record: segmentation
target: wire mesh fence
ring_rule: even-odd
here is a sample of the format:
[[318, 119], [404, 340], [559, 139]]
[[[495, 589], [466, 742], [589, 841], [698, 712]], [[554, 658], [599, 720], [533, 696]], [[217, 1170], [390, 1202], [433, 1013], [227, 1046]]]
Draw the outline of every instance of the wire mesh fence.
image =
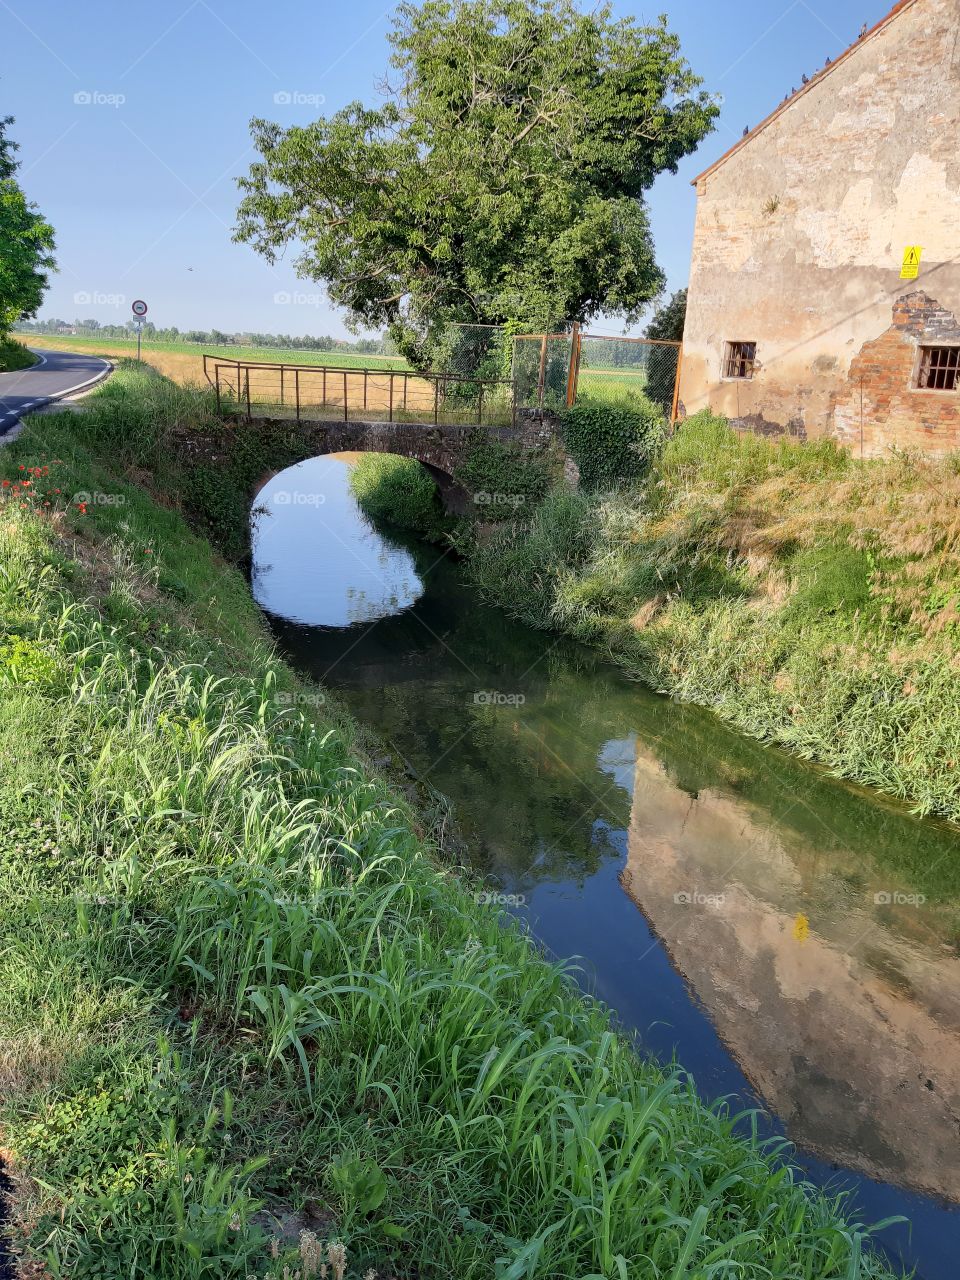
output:
[[681, 347], [679, 343], [644, 339], [582, 334], [577, 342], [576, 363], [576, 398], [609, 403], [631, 398], [641, 393], [655, 403], [671, 421], [674, 416]]
[[641, 393], [654, 402], [672, 422], [676, 414], [676, 400], [682, 344], [648, 339], [584, 334], [575, 326], [570, 334], [519, 335], [514, 340], [512, 370], [518, 407], [556, 410], [586, 400], [607, 404], [635, 398]]
[[571, 372], [572, 338], [571, 334], [542, 334], [538, 335], [519, 335], [513, 339], [512, 373], [518, 407], [552, 410], [558, 410], [568, 404], [568, 386]]

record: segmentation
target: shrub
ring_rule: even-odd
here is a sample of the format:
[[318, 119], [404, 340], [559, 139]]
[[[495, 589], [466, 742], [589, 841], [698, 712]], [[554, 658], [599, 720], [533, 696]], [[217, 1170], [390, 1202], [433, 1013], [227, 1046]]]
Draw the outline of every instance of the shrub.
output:
[[390, 524], [428, 538], [440, 538], [445, 530], [445, 519], [437, 486], [422, 465], [414, 460], [394, 455], [372, 453], [361, 456], [351, 471], [350, 487], [360, 507], [369, 518]]
[[579, 467], [581, 480], [586, 486], [595, 487], [638, 478], [645, 473], [651, 461], [660, 451], [666, 437], [666, 423], [661, 409], [640, 393], [618, 402], [600, 403], [585, 398], [563, 414], [563, 432], [567, 447]]

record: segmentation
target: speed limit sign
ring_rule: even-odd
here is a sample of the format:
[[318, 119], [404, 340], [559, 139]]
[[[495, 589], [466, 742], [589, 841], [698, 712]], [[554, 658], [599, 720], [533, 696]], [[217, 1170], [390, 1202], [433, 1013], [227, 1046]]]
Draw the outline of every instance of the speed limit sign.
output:
[[147, 313], [148, 307], [146, 302], [138, 299], [133, 301], [132, 306], [132, 313], [139, 318], [144, 317]]

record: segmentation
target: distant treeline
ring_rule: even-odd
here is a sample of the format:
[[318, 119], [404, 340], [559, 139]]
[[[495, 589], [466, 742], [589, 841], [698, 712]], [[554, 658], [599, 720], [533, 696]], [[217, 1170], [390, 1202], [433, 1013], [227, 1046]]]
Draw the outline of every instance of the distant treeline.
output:
[[[142, 331], [144, 340], [160, 343], [186, 343], [211, 346], [237, 345], [247, 347], [261, 347], [326, 351], [341, 350], [364, 354], [395, 355], [396, 345], [387, 337], [346, 340], [327, 335], [305, 336], [247, 331], [231, 333], [214, 329], [207, 331], [195, 329], [181, 331], [177, 326], [159, 327], [145, 320]], [[59, 334], [116, 339], [135, 338], [136, 330], [133, 320], [121, 324], [102, 324], [93, 319], [66, 321], [57, 317], [43, 320], [23, 321], [14, 326], [16, 331], [26, 333]]]

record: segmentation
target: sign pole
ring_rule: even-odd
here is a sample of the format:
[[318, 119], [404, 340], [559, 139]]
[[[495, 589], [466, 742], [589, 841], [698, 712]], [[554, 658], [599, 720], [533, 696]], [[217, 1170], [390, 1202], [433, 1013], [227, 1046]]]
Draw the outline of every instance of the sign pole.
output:
[[136, 320], [137, 338], [137, 361], [141, 362], [141, 339], [143, 323], [143, 319], [149, 310], [146, 302], [140, 299], [135, 299], [132, 304], [131, 309]]

